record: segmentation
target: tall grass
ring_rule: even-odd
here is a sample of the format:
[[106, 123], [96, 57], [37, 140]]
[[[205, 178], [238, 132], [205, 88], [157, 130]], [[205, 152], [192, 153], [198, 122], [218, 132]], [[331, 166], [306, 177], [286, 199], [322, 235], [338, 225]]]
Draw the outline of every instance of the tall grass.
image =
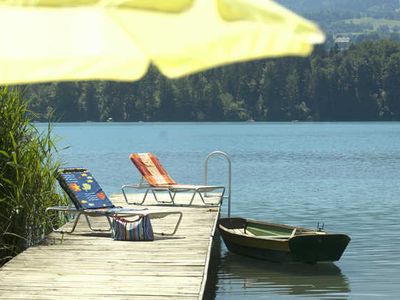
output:
[[64, 200], [57, 194], [55, 179], [58, 165], [53, 156], [56, 149], [51, 136], [51, 129], [50, 124], [46, 131], [40, 133], [31, 123], [32, 114], [28, 108], [28, 103], [17, 90], [13, 90], [0, 86], [0, 266], [8, 260], [28, 247], [40, 241], [49, 230], [51, 226], [45, 216], [45, 207], [58, 204]]

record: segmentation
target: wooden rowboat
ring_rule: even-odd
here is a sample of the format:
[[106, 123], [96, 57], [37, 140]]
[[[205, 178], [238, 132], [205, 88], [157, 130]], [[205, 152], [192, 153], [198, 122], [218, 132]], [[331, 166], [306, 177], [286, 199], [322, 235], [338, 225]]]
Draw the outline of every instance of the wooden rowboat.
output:
[[341, 257], [347, 246], [350, 241], [350, 237], [345, 234], [333, 234], [320, 230], [314, 230], [286, 225], [262, 222], [240, 218], [221, 218], [218, 224], [218, 228], [227, 247], [231, 252], [260, 259], [278, 262], [288, 262], [293, 261], [309, 263], [338, 261]]

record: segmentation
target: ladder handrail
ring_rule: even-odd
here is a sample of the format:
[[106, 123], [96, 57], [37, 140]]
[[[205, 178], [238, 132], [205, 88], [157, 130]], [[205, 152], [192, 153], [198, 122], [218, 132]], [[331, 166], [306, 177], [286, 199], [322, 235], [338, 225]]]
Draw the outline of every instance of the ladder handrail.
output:
[[227, 194], [228, 202], [228, 217], [230, 217], [231, 209], [231, 186], [232, 182], [231, 165], [231, 160], [229, 156], [226, 152], [220, 151], [214, 151], [210, 153], [206, 156], [205, 163], [205, 185], [208, 185], [208, 162], [211, 157], [216, 156], [221, 156], [225, 158], [228, 163], [228, 196]]

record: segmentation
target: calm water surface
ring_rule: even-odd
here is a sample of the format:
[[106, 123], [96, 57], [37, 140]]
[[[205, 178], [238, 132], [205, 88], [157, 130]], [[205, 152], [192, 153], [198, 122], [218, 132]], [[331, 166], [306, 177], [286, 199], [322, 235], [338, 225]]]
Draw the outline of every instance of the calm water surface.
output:
[[[108, 194], [120, 193], [120, 185], [128, 183], [136, 183], [140, 178], [128, 159], [130, 152], [152, 152], [158, 155], [166, 168], [179, 183], [203, 183], [203, 161], [207, 154], [214, 150], [223, 150], [230, 154], [233, 164], [233, 192], [232, 215], [315, 228], [318, 221], [324, 221], [326, 230], [347, 233], [353, 238], [341, 260], [335, 264], [305, 265], [290, 265], [274, 264], [240, 257], [228, 252], [222, 242], [221, 257], [216, 263], [217, 274], [215, 299], [288, 299], [297, 298], [336, 299], [399, 299], [400, 295], [400, 182], [400, 123], [202, 123], [105, 123], [56, 124], [54, 131], [60, 137], [59, 148], [68, 147], [59, 154], [65, 165], [89, 167]], [[224, 160], [213, 158], [210, 168], [210, 183], [225, 184], [226, 174]]]

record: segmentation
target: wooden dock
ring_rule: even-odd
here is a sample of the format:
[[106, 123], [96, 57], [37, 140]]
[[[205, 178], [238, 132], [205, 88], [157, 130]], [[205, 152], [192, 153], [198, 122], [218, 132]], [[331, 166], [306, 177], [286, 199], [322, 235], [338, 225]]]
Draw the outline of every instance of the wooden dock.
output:
[[[93, 233], [88, 230], [84, 217], [80, 221], [74, 234], [66, 234], [52, 233], [47, 237], [46, 242], [28, 249], [13, 259], [0, 269], [0, 299], [167, 299], [202, 299], [204, 295], [213, 238], [220, 207], [167, 207], [163, 206], [156, 209], [171, 210], [179, 210], [183, 212], [183, 218], [177, 233], [173, 237], [157, 236], [153, 242], [137, 242], [115, 241], [110, 238], [110, 233]], [[172, 215], [166, 218], [152, 221], [154, 230], [172, 228], [177, 217]], [[115, 204], [126, 206], [121, 194], [110, 197]], [[102, 225], [106, 226], [107, 222], [105, 218], [95, 218], [96, 226]], [[179, 197], [178, 202], [185, 201], [184, 197]]]

